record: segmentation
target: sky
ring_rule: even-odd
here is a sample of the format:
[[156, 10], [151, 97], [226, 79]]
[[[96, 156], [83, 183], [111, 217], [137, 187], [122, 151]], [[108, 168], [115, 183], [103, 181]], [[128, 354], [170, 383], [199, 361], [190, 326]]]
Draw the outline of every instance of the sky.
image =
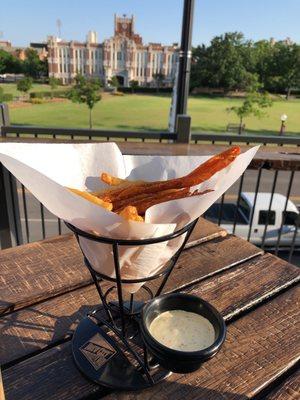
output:
[[[27, 46], [31, 42], [45, 41], [47, 36], [52, 34], [57, 35], [56, 20], [60, 19], [62, 23], [61, 31], [63, 39], [84, 41], [88, 30], [96, 30], [100, 41], [113, 35], [113, 13], [130, 15], [134, 14], [136, 18], [136, 32], [142, 36], [144, 43], [151, 42], [160, 42], [164, 44], [169, 44], [180, 41], [183, 0], [53, 0], [49, 1], [33, 0], [0, 0], [0, 40], [10, 40], [14, 46]], [[300, 0], [195, 0], [195, 8], [193, 38], [193, 46], [202, 43], [208, 44], [213, 37], [229, 31], [240, 31], [244, 33], [246, 38], [256, 40], [266, 38], [282, 39], [289, 37], [294, 41], [300, 43]]]

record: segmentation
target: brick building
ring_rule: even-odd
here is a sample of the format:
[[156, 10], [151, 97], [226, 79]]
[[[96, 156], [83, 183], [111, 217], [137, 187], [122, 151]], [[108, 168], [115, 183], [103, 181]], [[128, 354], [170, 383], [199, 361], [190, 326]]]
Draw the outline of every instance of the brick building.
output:
[[163, 86], [171, 86], [174, 78], [178, 53], [176, 44], [168, 46], [156, 43], [143, 44], [142, 37], [135, 33], [134, 25], [135, 21], [133, 16], [129, 18], [125, 16], [119, 17], [115, 15], [114, 22], [114, 36], [98, 44], [96, 32], [89, 32], [86, 43], [81, 43], [74, 41], [67, 42], [52, 36], [48, 38], [47, 49], [48, 47], [48, 55], [49, 75], [61, 79], [63, 83], [70, 83], [76, 74], [80, 73], [86, 76], [97, 77], [101, 79], [105, 84], [114, 76], [118, 78], [120, 85], [129, 86], [130, 80], [137, 80], [141, 86], [156, 86], [155, 74], [163, 74]]

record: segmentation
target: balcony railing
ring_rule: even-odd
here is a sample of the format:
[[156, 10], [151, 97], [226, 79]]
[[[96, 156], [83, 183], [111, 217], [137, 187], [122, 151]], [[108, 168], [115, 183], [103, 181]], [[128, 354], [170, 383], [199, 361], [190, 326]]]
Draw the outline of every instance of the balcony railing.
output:
[[[254, 192], [254, 210], [257, 205], [258, 193], [268, 191], [271, 195], [260, 246], [265, 249], [270, 229], [269, 223], [274, 193], [278, 192], [290, 199], [300, 203], [300, 155], [297, 147], [300, 143], [300, 137], [258, 136], [253, 135], [238, 136], [231, 134], [218, 134], [198, 133], [191, 135], [192, 144], [201, 143], [202, 147], [181, 145], [175, 154], [200, 154], [204, 151], [212, 153], [217, 151], [210, 144], [226, 145], [237, 143], [246, 146], [259, 143], [268, 146], [263, 156], [257, 156], [252, 162], [237, 184], [219, 199], [218, 213], [213, 220], [220, 225], [226, 225], [226, 205], [229, 201], [239, 207], [243, 191]], [[66, 229], [59, 219], [49, 213], [9, 172], [2, 168], [0, 180], [1, 202], [7, 206], [1, 208], [1, 230], [0, 239], [2, 248], [30, 242], [66, 232]], [[172, 154], [170, 146], [165, 143], [176, 142], [180, 133], [182, 138], [185, 133], [151, 132], [135, 132], [50, 128], [11, 126], [1, 126], [2, 141], [22, 141], [55, 142], [78, 141], [83, 142], [105, 140], [118, 141], [124, 153], [131, 153], [130, 147], [141, 154]], [[293, 236], [286, 251], [286, 257], [290, 262], [297, 256], [296, 251], [298, 227], [298, 222], [293, 229]], [[285, 233], [285, 225], [283, 220], [278, 231], [276, 245], [272, 247], [276, 254], [280, 251], [282, 239]], [[250, 219], [246, 239], [253, 241], [253, 213]], [[229, 231], [237, 233], [238, 215], [236, 211]], [[283, 215], [287, 209], [289, 203], [286, 199]], [[131, 143], [121, 144], [126, 141]], [[161, 143], [158, 147], [155, 143]]]
[[179, 130], [175, 133], [171, 133], [167, 131], [159, 132], [152, 131], [148, 132], [147, 131], [139, 132], [90, 129], [60, 128], [54, 128], [30, 126], [24, 126], [9, 125], [0, 127], [2, 137], [11, 138], [30, 138], [49, 139], [72, 140], [103, 140], [107, 141], [112, 140], [124, 141], [159, 142], [178, 142], [178, 137], [180, 137], [179, 142], [205, 143], [218, 144], [232, 144], [237, 143], [247, 145], [260, 144], [264, 145], [293, 146], [300, 146], [300, 138], [296, 136], [251, 135], [247, 134], [240, 135], [221, 133], [220, 134], [203, 132], [191, 134], [185, 130], [185, 126], [181, 126]]

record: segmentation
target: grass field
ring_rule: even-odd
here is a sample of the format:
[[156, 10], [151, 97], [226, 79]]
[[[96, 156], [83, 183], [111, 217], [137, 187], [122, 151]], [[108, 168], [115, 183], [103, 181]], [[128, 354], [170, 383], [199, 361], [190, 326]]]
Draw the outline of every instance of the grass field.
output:
[[[6, 94], [7, 93], [13, 94], [13, 96], [19, 96], [23, 95], [23, 93], [17, 90], [16, 84], [12, 83], [7, 83], [9, 84], [0, 84], [0, 88], [1, 86]], [[32, 87], [29, 92], [36, 92], [47, 91], [51, 91], [51, 89], [48, 84], [39, 84], [33, 83]], [[54, 91], [58, 90], [67, 89], [67, 88], [65, 85], [64, 87], [58, 86]]]
[[[104, 93], [103, 98], [95, 107], [93, 113], [93, 122], [94, 128], [104, 129], [135, 130], [166, 130], [171, 99], [167, 96], [145, 95], [134, 95], [114, 96]], [[23, 107], [10, 108], [10, 118], [12, 124], [60, 127], [88, 128], [88, 110], [86, 106], [65, 101], [58, 103], [48, 103]], [[239, 99], [222, 98], [190, 97], [188, 105], [188, 112], [192, 118], [192, 131], [199, 131], [224, 132], [228, 123], [238, 123], [237, 117], [232, 113], [227, 113], [227, 108], [240, 103]], [[245, 119], [246, 131], [252, 133], [277, 134], [280, 128], [280, 115], [284, 113], [288, 115], [286, 134], [300, 134], [300, 100], [283, 100], [277, 99], [267, 112], [267, 116], [260, 119], [252, 117]], [[39, 85], [33, 90], [49, 90], [48, 85]], [[2, 85], [6, 93], [8, 88], [13, 91], [15, 85]]]

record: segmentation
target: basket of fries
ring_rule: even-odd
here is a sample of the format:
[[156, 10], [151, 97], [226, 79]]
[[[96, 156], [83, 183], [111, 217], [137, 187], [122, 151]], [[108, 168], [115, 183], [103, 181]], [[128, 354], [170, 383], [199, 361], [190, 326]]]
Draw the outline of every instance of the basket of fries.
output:
[[[121, 389], [141, 389], [152, 385], [167, 377], [171, 373], [164, 368], [149, 354], [147, 346], [154, 341], [149, 339], [146, 324], [141, 331], [141, 312], [145, 303], [134, 300], [134, 294], [142, 287], [150, 299], [156, 297], [160, 300], [157, 307], [170, 301], [159, 297], [198, 218], [244, 173], [259, 147], [255, 147], [242, 154], [237, 145], [217, 155], [200, 157], [196, 156], [123, 156], [115, 143], [84, 144], [40, 144], [0, 143], [0, 162], [42, 203], [54, 214], [65, 221], [70, 230], [74, 232], [100, 297], [102, 308], [95, 310], [78, 325], [72, 341], [73, 356], [78, 368], [91, 380], [105, 386]], [[218, 332], [218, 339], [207, 353], [197, 352], [193, 368], [198, 368], [202, 361], [216, 353], [225, 339], [225, 325], [217, 311], [202, 301], [200, 309], [206, 308], [206, 317], [211, 318]], [[163, 347], [150, 345], [152, 353], [157, 353], [165, 366], [170, 365], [163, 356], [170, 353]], [[155, 292], [144, 283], [159, 278], [163, 278]], [[188, 302], [196, 303], [201, 300], [185, 298], [189, 310]], [[175, 365], [170, 371], [186, 370]], [[109, 287], [102, 288], [103, 281], [112, 283]], [[115, 289], [114, 301], [108, 300]], [[185, 354], [188, 360], [191, 355]]]
[[[240, 149], [235, 146], [216, 156], [123, 156], [115, 143], [83, 144], [45, 144], [1, 143], [0, 148], [0, 160], [24, 185], [29, 191], [55, 215], [81, 230], [98, 236], [116, 239], [137, 240], [155, 238], [171, 234], [196, 219], [236, 181], [246, 168], [257, 151], [257, 146], [240, 155]], [[172, 257], [180, 247], [185, 235], [173, 240], [156, 243], [146, 246], [123, 246], [119, 253], [121, 277], [128, 280], [143, 278], [157, 273]], [[115, 267], [111, 245], [80, 237], [80, 244], [85, 256], [96, 271], [115, 278]], [[142, 286], [142, 282], [124, 285], [124, 290], [134, 293]]]

